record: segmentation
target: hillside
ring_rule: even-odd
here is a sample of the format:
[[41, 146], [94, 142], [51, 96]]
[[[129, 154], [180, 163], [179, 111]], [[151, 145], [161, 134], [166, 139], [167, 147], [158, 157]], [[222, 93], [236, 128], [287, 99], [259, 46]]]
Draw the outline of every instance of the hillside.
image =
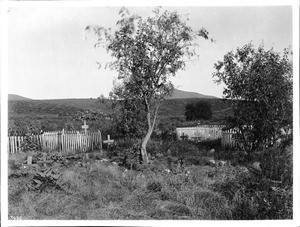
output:
[[109, 106], [111, 105], [103, 103], [102, 103], [97, 99], [50, 99], [48, 100], [37, 100], [38, 102], [48, 104], [58, 105], [62, 106], [66, 106], [78, 109], [84, 109], [97, 110], [101, 110], [106, 113], [110, 113], [111, 110]]
[[[93, 98], [87, 99], [81, 99], [70, 98], [66, 99], [40, 99], [36, 101], [45, 101], [49, 103], [54, 103], [63, 104], [68, 103], [68, 105], [79, 106], [86, 108], [94, 107], [97, 102], [97, 99], [91, 99]], [[208, 95], [204, 95], [196, 92], [192, 92], [180, 90], [175, 88], [171, 96], [166, 99], [182, 99], [199, 98], [203, 98], [208, 99], [212, 98], [216, 98], [218, 97]], [[35, 99], [30, 99], [19, 95], [13, 94], [9, 94], [8, 96], [8, 100], [11, 101], [26, 101], [33, 100]]]
[[64, 116], [71, 115], [77, 111], [82, 110], [84, 110], [82, 108], [78, 108], [67, 105], [60, 104], [54, 103], [49, 103], [44, 101], [32, 100], [15, 100], [11, 101], [8, 101], [8, 112], [9, 116], [20, 115], [27, 115], [32, 116], [43, 115], [47, 115]]
[[167, 98], [170, 99], [181, 99], [198, 98], [202, 98], [204, 99], [208, 98], [206, 99], [213, 98], [217, 98], [217, 97], [206, 95], [200, 94], [200, 93], [184, 91], [176, 89], [175, 88], [171, 96], [172, 97]]
[[[78, 112], [89, 110], [101, 111], [107, 114], [112, 114], [111, 104], [108, 100], [104, 103], [97, 99], [62, 99], [40, 100], [35, 100], [16, 95], [9, 95], [8, 105], [9, 121], [9, 133], [22, 133], [28, 130], [29, 125], [33, 125], [37, 131], [51, 131], [64, 129], [69, 130], [80, 130], [82, 123], [77, 116]], [[212, 108], [213, 116], [211, 120], [203, 123], [219, 123], [224, 121], [224, 117], [232, 114], [230, 106], [230, 101], [225, 101], [221, 99], [192, 92], [186, 92], [178, 90], [175, 90], [173, 96], [165, 101], [159, 110], [158, 123], [172, 123], [173, 125], [180, 126], [190, 125], [194, 123], [185, 121], [185, 106], [189, 103], [204, 100], [210, 103]], [[90, 130], [110, 130], [110, 126], [111, 122], [107, 119], [104, 118], [97, 121], [89, 122], [90, 126]]]
[[8, 94], [8, 100], [11, 101], [30, 101], [31, 99], [18, 95], [14, 94]]
[[[33, 125], [36, 131], [52, 131], [65, 129], [68, 130], [80, 130], [82, 123], [76, 116], [78, 112], [81, 112], [88, 109], [97, 110], [101, 110], [105, 113], [110, 114], [112, 110], [109, 104], [100, 103], [97, 99], [64, 99], [62, 100], [26, 100], [8, 101], [9, 125], [9, 130], [10, 134], [27, 132], [29, 126]], [[158, 123], [162, 124], [171, 123], [177, 126], [185, 126], [192, 125], [196, 122], [189, 122], [185, 121], [185, 107], [188, 103], [203, 100], [195, 97], [194, 99], [169, 99], [164, 102], [159, 111]], [[221, 99], [203, 99], [212, 105], [213, 117], [210, 121], [204, 123], [222, 123], [225, 117], [232, 114], [229, 101], [225, 101]], [[107, 119], [104, 118], [97, 121], [89, 122], [90, 130], [94, 130], [109, 131], [111, 122]]]
[[[17, 95], [13, 94], [8, 94], [9, 108], [9, 113], [12, 114], [45, 114], [47, 115], [52, 114], [56, 115], [57, 114], [61, 116], [68, 115], [79, 110], [84, 110], [88, 109], [93, 110], [100, 110], [107, 114], [111, 113], [110, 101], [106, 101], [106, 104], [99, 101], [99, 99], [45, 99], [37, 100], [31, 99]], [[167, 99], [161, 109], [162, 115], [168, 115], [183, 116], [185, 106], [188, 102], [198, 98], [204, 99], [212, 104], [214, 110], [216, 108], [220, 105], [220, 101], [214, 101], [217, 100], [222, 100], [215, 97], [201, 94], [194, 92], [189, 92], [175, 89], [171, 97]]]
[[[109, 101], [106, 103], [102, 103], [95, 99], [60, 99], [55, 100], [18, 100], [8, 101], [8, 112], [10, 116], [23, 115], [28, 115], [32, 116], [41, 115], [46, 115], [65, 116], [74, 115], [77, 111], [81, 111], [89, 109], [92, 110], [101, 110], [105, 113], [110, 114], [112, 111]], [[180, 99], [169, 99], [164, 102], [160, 109], [159, 114], [160, 116], [169, 117], [184, 117], [185, 107], [188, 103], [195, 102], [203, 99], [195, 98], [182, 98]], [[205, 97], [204, 101], [211, 103], [213, 114], [220, 116], [224, 113], [224, 114], [228, 114], [228, 110], [230, 113], [229, 102], [224, 100], [215, 98], [207, 99]]]

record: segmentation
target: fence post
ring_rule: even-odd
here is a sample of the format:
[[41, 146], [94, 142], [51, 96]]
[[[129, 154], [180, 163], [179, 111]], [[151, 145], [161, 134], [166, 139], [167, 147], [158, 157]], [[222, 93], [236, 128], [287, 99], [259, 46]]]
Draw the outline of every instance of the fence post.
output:
[[100, 144], [100, 151], [102, 151], [102, 139], [101, 132], [102, 131], [98, 130], [100, 141], [99, 140]]

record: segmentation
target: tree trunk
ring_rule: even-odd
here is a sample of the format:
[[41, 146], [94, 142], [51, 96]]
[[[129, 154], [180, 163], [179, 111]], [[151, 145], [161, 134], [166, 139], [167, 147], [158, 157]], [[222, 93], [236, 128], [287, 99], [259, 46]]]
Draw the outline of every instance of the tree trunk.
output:
[[147, 155], [146, 147], [149, 140], [151, 136], [153, 129], [149, 129], [146, 135], [143, 140], [141, 147], [141, 151], [143, 162], [148, 164], [149, 162], [148, 153]]
[[155, 125], [157, 114], [157, 113], [159, 106], [156, 107], [155, 110], [153, 119], [151, 124], [151, 114], [149, 102], [145, 98], [145, 102], [147, 113], [148, 131], [146, 135], [143, 140], [141, 147], [141, 152], [142, 158], [144, 163], [148, 164], [149, 162], [148, 153], [147, 155], [146, 147], [149, 140], [151, 136]]

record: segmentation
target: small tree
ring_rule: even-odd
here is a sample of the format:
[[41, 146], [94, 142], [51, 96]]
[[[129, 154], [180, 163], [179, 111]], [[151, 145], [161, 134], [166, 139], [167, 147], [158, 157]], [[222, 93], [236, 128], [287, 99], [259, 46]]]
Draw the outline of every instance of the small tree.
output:
[[[118, 71], [118, 77], [115, 82], [111, 97], [116, 100], [129, 100], [136, 101], [145, 113], [145, 117], [147, 125], [147, 129], [141, 145], [141, 152], [144, 162], [148, 162], [148, 158], [146, 150], [146, 146], [154, 129], [159, 108], [166, 97], [172, 92], [173, 88], [170, 78], [175, 75], [177, 71], [185, 68], [185, 61], [184, 57], [191, 57], [196, 55], [194, 46], [197, 46], [195, 40], [198, 36], [208, 40], [208, 33], [205, 29], [201, 29], [195, 32], [181, 18], [177, 12], [170, 12], [166, 11], [162, 12], [157, 7], [153, 12], [154, 15], [144, 19], [137, 15], [131, 15], [127, 9], [123, 8], [120, 11], [121, 19], [117, 21], [117, 27], [115, 31], [101, 27], [93, 27], [94, 32], [99, 36], [96, 46], [103, 44], [114, 59], [107, 66]], [[90, 25], [85, 30], [91, 30]]]
[[212, 115], [211, 104], [205, 101], [201, 101], [203, 100], [194, 103], [190, 103], [186, 105], [185, 116], [187, 121], [200, 120], [207, 120], [211, 119]]
[[217, 78], [216, 82], [219, 83], [223, 82], [226, 87], [223, 92], [224, 98], [228, 99], [237, 100], [233, 104], [234, 116], [229, 119], [230, 126], [238, 128], [240, 132], [240, 141], [245, 149], [251, 152], [268, 146], [272, 146], [279, 136], [282, 128], [292, 126], [292, 63], [290, 59], [291, 53], [285, 48], [283, 55], [277, 53], [272, 49], [266, 51], [262, 45], [256, 50], [251, 43], [237, 49], [236, 53], [230, 52], [225, 55], [223, 60], [215, 64], [216, 72], [212, 75]]

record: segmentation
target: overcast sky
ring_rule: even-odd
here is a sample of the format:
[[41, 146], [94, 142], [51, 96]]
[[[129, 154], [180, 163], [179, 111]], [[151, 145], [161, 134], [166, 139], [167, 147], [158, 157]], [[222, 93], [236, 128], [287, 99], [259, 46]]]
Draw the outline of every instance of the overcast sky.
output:
[[[65, 7], [30, 8], [18, 7], [10, 9], [8, 16], [9, 21], [8, 40], [9, 61], [8, 92], [12, 94], [18, 94], [29, 98], [38, 99], [77, 98], [95, 98], [102, 94], [107, 96], [112, 87], [113, 78], [118, 74], [114, 71], [97, 68], [96, 61], [106, 62], [111, 60], [104, 50], [92, 47], [97, 39], [94, 34], [85, 32], [85, 26], [90, 25], [99, 25], [113, 28], [119, 17], [118, 12], [121, 7], [79, 7], [75, 8]], [[180, 71], [173, 81], [177, 89], [222, 97], [222, 87], [213, 82], [212, 74], [214, 70], [213, 65], [227, 53], [252, 41], [256, 48], [263, 43], [267, 49], [273, 47], [277, 52], [282, 52], [284, 48], [292, 46], [292, 7], [286, 6], [265, 6], [255, 7], [163, 7], [163, 9], [176, 10], [183, 15], [189, 14], [189, 25], [195, 29], [205, 27], [216, 41], [215, 43], [203, 40], [199, 41], [200, 47], [198, 51], [200, 59], [196, 61], [188, 62], [185, 71]], [[127, 7], [131, 13], [136, 13], [146, 17], [150, 15], [153, 7], [139, 7], [133, 8]]]

